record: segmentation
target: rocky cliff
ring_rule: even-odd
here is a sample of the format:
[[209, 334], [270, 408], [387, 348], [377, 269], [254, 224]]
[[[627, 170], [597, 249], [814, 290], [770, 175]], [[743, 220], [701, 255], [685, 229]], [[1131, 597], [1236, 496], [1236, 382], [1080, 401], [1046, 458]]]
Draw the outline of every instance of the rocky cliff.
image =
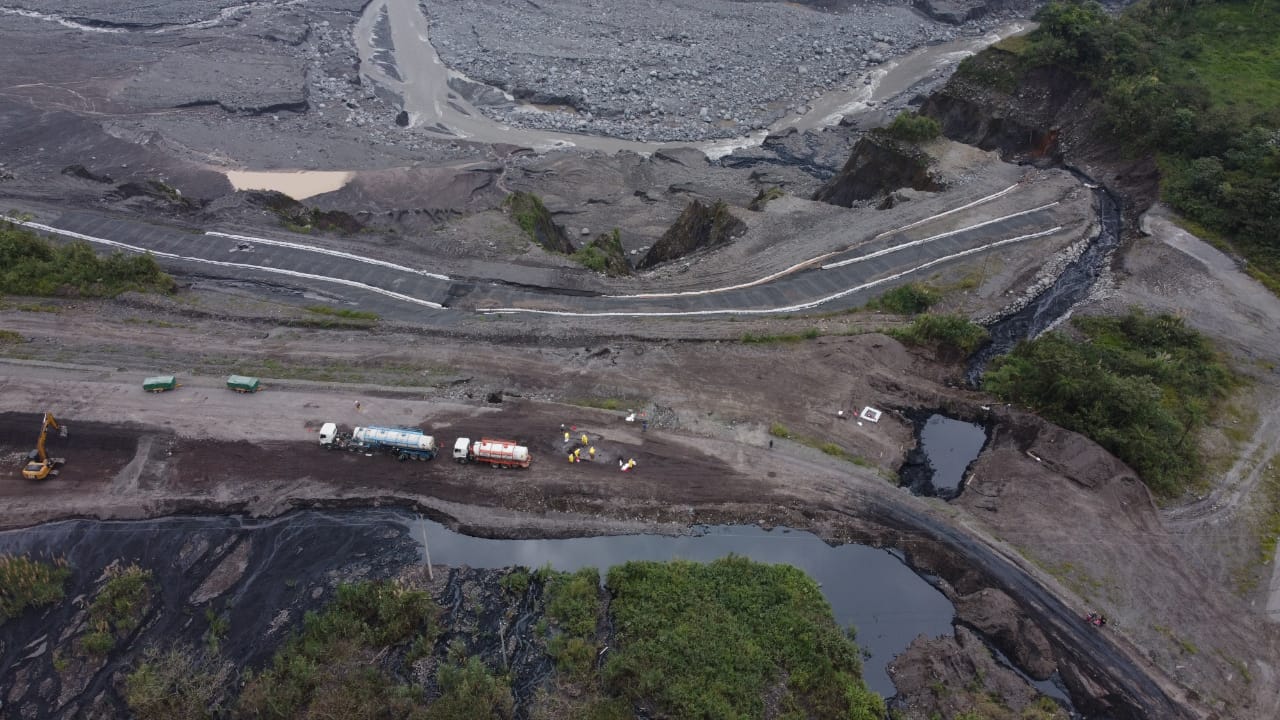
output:
[[839, 174], [819, 189], [812, 199], [849, 208], [855, 202], [879, 197], [905, 187], [921, 190], [941, 190], [941, 184], [930, 172], [931, 161], [928, 154], [915, 145], [896, 139], [882, 131], [874, 130], [863, 136], [854, 147], [851, 155]]
[[708, 206], [696, 200], [690, 203], [664, 235], [654, 244], [637, 265], [642, 270], [666, 261], [681, 257], [698, 250], [723, 244], [746, 233], [746, 225], [729, 211], [726, 203], [720, 201]]
[[1099, 181], [1119, 197], [1127, 230], [1136, 227], [1137, 218], [1157, 197], [1158, 170], [1152, 156], [1128, 157], [1123, 147], [1106, 132], [1101, 119], [1101, 99], [1085, 79], [1061, 69], [1050, 67], [1023, 68], [1018, 55], [994, 46], [963, 63], [947, 84], [928, 98], [919, 111], [938, 120], [946, 137], [989, 150], [999, 150], [1006, 159], [1019, 162], [1062, 164], [1076, 168]]

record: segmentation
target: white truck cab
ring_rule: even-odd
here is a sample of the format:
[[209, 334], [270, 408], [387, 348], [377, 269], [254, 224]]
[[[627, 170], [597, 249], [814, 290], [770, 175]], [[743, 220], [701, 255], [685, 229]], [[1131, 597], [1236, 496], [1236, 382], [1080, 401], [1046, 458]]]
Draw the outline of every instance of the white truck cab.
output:
[[459, 462], [466, 462], [469, 458], [470, 446], [470, 442], [469, 438], [458, 438], [455, 442], [453, 449], [453, 458]]
[[331, 446], [334, 442], [337, 432], [337, 424], [332, 422], [327, 422], [322, 425], [319, 434], [319, 442], [321, 446]]

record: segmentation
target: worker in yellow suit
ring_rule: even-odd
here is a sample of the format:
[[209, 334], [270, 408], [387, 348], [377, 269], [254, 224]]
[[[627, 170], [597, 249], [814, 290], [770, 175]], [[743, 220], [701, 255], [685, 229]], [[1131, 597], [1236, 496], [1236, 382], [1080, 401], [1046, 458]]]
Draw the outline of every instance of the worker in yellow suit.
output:
[[575, 462], [575, 456], [572, 452], [568, 454], [568, 462], [571, 464]]
[[589, 438], [587, 434], [583, 432], [580, 439], [583, 446], [589, 445]]
[[570, 442], [570, 434], [567, 430], [564, 433], [564, 441], [566, 444]]
[[596, 451], [593, 445], [589, 449], [589, 457], [591, 461], [594, 461], [596, 452]]

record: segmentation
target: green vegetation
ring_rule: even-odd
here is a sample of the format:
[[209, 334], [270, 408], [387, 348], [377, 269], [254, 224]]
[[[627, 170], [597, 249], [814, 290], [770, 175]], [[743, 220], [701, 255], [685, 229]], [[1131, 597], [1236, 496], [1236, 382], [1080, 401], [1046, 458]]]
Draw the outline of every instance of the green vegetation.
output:
[[218, 614], [210, 607], [205, 610], [205, 618], [209, 625], [204, 637], [205, 642], [210, 652], [216, 654], [219, 650], [221, 642], [226, 635], [230, 628], [230, 618], [226, 613]]
[[917, 315], [925, 312], [941, 299], [941, 293], [933, 288], [917, 283], [911, 283], [896, 287], [867, 303], [866, 308], [874, 310], [879, 310], [904, 315]]
[[79, 241], [64, 245], [55, 245], [32, 231], [5, 221], [0, 221], [0, 293], [20, 295], [48, 296], [113, 297], [127, 291], [154, 292], [172, 292], [175, 287], [174, 281], [162, 271], [151, 255], [127, 255], [116, 251], [106, 258], [98, 257], [88, 243]]
[[1008, 355], [995, 361], [985, 377], [985, 388], [1008, 400], [1025, 404], [1059, 425], [1086, 435], [1133, 467], [1156, 495], [1168, 498], [1177, 496], [1200, 477], [1203, 464], [1195, 437], [1235, 381], [1204, 336], [1187, 327], [1181, 319], [1167, 315], [1149, 316], [1136, 311], [1120, 318], [1075, 318], [1071, 324], [1086, 337], [1086, 342], [1074, 342], [1060, 332], [1047, 333], [1033, 342], [1022, 342]]
[[306, 614], [301, 632], [290, 639], [274, 658], [270, 667], [248, 681], [238, 702], [241, 715], [253, 718], [335, 717], [404, 717], [421, 708], [417, 690], [393, 683], [390, 677], [376, 669], [375, 657], [386, 647], [437, 636], [439, 609], [426, 592], [406, 589], [387, 582], [369, 582], [339, 586], [335, 600], [322, 612]]
[[548, 567], [538, 573], [544, 584], [543, 592], [547, 615], [557, 632], [548, 643], [548, 654], [555, 659], [558, 669], [573, 679], [585, 679], [591, 675], [598, 648], [595, 639], [601, 608], [599, 571], [594, 568], [583, 568], [572, 574], [551, 571]]
[[230, 680], [232, 665], [183, 645], [177, 645], [162, 653], [154, 646], [145, 650], [141, 662], [125, 679], [124, 698], [137, 720], [170, 720], [176, 718], [203, 720], [222, 716], [221, 697]]
[[72, 572], [64, 560], [58, 559], [48, 562], [36, 561], [27, 557], [0, 554], [0, 625], [21, 615], [27, 608], [53, 604], [62, 600], [66, 581]]
[[373, 312], [353, 310], [346, 308], [336, 308], [326, 305], [312, 305], [306, 307], [306, 311], [313, 314], [352, 320], [377, 322], [381, 317]]
[[786, 193], [780, 186], [771, 186], [760, 190], [756, 196], [751, 200], [747, 207], [750, 211], [763, 211], [769, 202], [775, 199], [785, 197]]
[[1229, 239], [1273, 289], [1280, 289], [1280, 245], [1275, 230], [1280, 222], [1280, 38], [1280, 4], [1270, 0], [1143, 0], [1113, 19], [1094, 2], [1052, 2], [1035, 17], [1041, 25], [1030, 34], [1015, 64], [1022, 70], [1049, 65], [1067, 68], [1091, 83], [1101, 97], [1106, 128], [1134, 154], [1157, 153], [1160, 162], [1162, 196], [1169, 204], [1196, 223]]
[[918, 143], [929, 141], [939, 136], [941, 132], [941, 127], [938, 121], [930, 117], [920, 115], [912, 111], [904, 110], [898, 114], [885, 131], [891, 136], [907, 142]]
[[137, 628], [150, 606], [152, 591], [150, 583], [152, 577], [151, 572], [134, 565], [112, 568], [108, 580], [95, 597], [89, 608], [88, 619], [90, 630], [80, 640], [82, 648], [91, 655], [104, 655], [113, 649], [117, 640], [127, 636]]
[[573, 249], [562, 229], [554, 224], [550, 213], [537, 195], [526, 192], [516, 192], [506, 198], [504, 204], [514, 221], [529, 239], [551, 252], [572, 253]]
[[565, 400], [569, 404], [611, 411], [620, 411], [625, 409], [642, 407], [648, 404], [647, 400], [636, 398], [612, 397], [585, 397]]
[[774, 344], [795, 343], [807, 340], [814, 340], [821, 336], [819, 328], [810, 328], [801, 333], [775, 334], [757, 334], [749, 332], [743, 334], [740, 341], [745, 344]]
[[774, 421], [769, 427], [769, 434], [775, 437], [785, 439], [790, 437], [790, 431], [786, 426], [779, 422]]
[[619, 230], [615, 228], [612, 232], [600, 235], [589, 244], [573, 253], [570, 258], [587, 268], [599, 272], [605, 273], [610, 276], [621, 276], [630, 274], [631, 269], [625, 258], [625, 251], [622, 247]]
[[[473, 657], [461, 662], [443, 664], [438, 672], [437, 681], [442, 694], [421, 716], [415, 714], [409, 717], [427, 720], [506, 720], [513, 716], [514, 702], [508, 679], [492, 675], [479, 659]], [[371, 717], [366, 715], [345, 715], [336, 717]]]
[[886, 714], [882, 700], [862, 684], [859, 650], [832, 620], [830, 607], [813, 581], [795, 567], [759, 564], [743, 558], [731, 557], [708, 564], [685, 562], [633, 562], [611, 569], [608, 579], [618, 644], [609, 657], [604, 675], [610, 688], [627, 699], [648, 703], [655, 716], [698, 718], [762, 718], [765, 713], [764, 693], [768, 689], [782, 717], [839, 717], [854, 720], [878, 720]]
[[972, 322], [962, 315], [949, 314], [945, 315], [926, 314], [918, 317], [909, 325], [889, 330], [888, 334], [902, 342], [913, 345], [932, 346], [941, 354], [967, 356], [979, 348], [990, 337], [984, 327]]
[[530, 584], [531, 578], [529, 572], [523, 568], [516, 568], [501, 578], [499, 583], [502, 588], [513, 595], [520, 597], [525, 594]]
[[0, 344], [16, 344], [24, 342], [25, 338], [20, 333], [13, 331], [0, 329]]

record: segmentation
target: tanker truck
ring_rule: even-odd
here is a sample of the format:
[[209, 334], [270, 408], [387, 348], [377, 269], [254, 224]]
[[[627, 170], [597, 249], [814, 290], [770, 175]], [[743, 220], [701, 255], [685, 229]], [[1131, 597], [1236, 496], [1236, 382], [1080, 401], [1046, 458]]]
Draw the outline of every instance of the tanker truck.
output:
[[329, 422], [322, 425], [319, 436], [320, 445], [328, 449], [358, 452], [387, 452], [401, 461], [412, 459], [425, 461], [433, 459], [437, 453], [437, 446], [433, 437], [413, 428], [355, 427], [350, 434], [340, 432], [336, 423]]
[[477, 462], [487, 463], [499, 467], [513, 467], [528, 468], [531, 462], [528, 448], [509, 441], [484, 439], [473, 442], [468, 438], [458, 438], [455, 443], [452, 456], [458, 463]]

